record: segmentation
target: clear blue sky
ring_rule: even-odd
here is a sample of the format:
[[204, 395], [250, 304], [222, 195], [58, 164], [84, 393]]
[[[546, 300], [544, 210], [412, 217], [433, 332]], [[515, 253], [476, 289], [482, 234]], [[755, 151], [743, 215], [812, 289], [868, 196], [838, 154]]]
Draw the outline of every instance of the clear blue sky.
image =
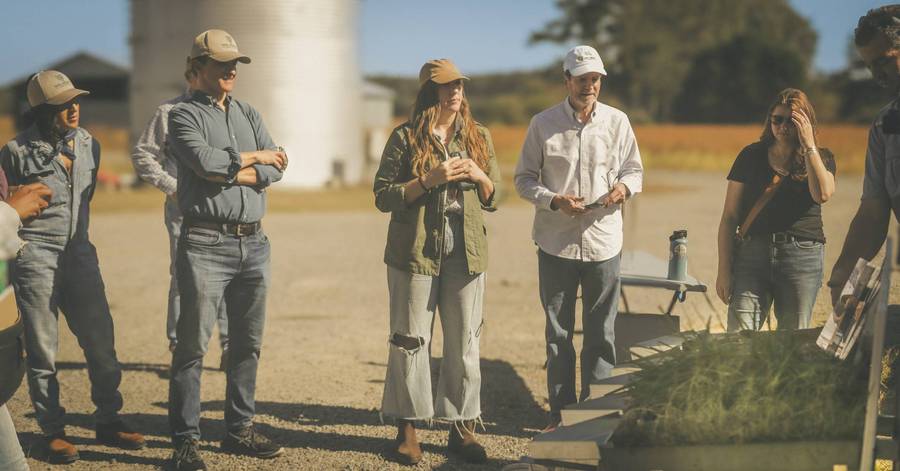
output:
[[[425, 60], [435, 57], [451, 57], [467, 73], [519, 70], [537, 68], [563, 55], [566, 46], [548, 45], [527, 46], [528, 34], [559, 14], [553, 0], [458, 0], [451, 2], [420, 0], [362, 0], [360, 23], [360, 57], [363, 72], [414, 75]], [[129, 13], [127, 0], [29, 0], [3, 3], [3, 16], [7, 19], [0, 30], [0, 65], [0, 83], [23, 76], [78, 50], [87, 50], [121, 64], [130, 64], [128, 43]], [[845, 64], [847, 42], [859, 16], [871, 8], [887, 2], [871, 0], [788, 0], [800, 13], [810, 19], [819, 34], [819, 43], [814, 65], [821, 71], [834, 71]], [[38, 31], [60, 31], [60, 38], [30, 37]], [[25, 19], [40, 18], [39, 22]]]

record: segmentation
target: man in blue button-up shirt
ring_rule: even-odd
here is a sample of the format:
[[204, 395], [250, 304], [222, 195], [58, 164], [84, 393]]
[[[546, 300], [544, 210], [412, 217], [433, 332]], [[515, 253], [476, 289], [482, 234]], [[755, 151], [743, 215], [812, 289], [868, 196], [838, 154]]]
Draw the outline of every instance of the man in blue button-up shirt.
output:
[[280, 179], [287, 164], [286, 154], [274, 145], [257, 110], [228, 96], [235, 86], [237, 62], [249, 63], [251, 59], [239, 52], [232, 37], [222, 30], [208, 30], [195, 39], [189, 60], [198, 77], [196, 90], [188, 100], [175, 106], [169, 116], [169, 144], [178, 162], [177, 202], [185, 217], [176, 265], [181, 301], [181, 315], [176, 326], [178, 339], [173, 356], [170, 381], [169, 419], [175, 450], [172, 460], [175, 470], [207, 469], [199, 453], [200, 380], [202, 362], [220, 306], [227, 310], [230, 325], [229, 356], [227, 364], [225, 419], [228, 432], [221, 446], [225, 451], [262, 458], [274, 458], [284, 451], [253, 429], [255, 385], [264, 324], [266, 294], [270, 272], [270, 245], [259, 224], [265, 212], [265, 188]]

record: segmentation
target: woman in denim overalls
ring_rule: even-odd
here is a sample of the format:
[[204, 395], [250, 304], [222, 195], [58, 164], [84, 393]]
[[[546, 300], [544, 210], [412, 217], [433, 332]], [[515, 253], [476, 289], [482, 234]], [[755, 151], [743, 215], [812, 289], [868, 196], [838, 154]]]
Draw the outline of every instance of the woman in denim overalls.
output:
[[0, 165], [6, 173], [11, 187], [41, 182], [53, 192], [48, 207], [37, 217], [24, 223], [19, 235], [26, 243], [11, 264], [11, 278], [18, 306], [25, 323], [28, 386], [38, 422], [46, 440], [48, 459], [52, 462], [71, 462], [78, 459], [78, 452], [65, 436], [64, 423], [65, 409], [59, 404], [59, 386], [56, 376], [56, 355], [58, 347], [58, 314], [61, 309], [85, 356], [91, 385], [91, 398], [96, 407], [96, 438], [101, 443], [128, 449], [138, 449], [144, 446], [144, 438], [124, 425], [117, 415], [123, 404], [119, 389], [121, 370], [114, 347], [113, 325], [95, 250], [88, 237], [89, 203], [93, 195], [100, 155], [100, 144], [85, 130], [79, 127], [80, 106], [77, 98], [89, 92], [76, 89], [65, 75], [56, 71], [41, 71], [29, 80], [27, 90], [33, 124], [0, 149]]

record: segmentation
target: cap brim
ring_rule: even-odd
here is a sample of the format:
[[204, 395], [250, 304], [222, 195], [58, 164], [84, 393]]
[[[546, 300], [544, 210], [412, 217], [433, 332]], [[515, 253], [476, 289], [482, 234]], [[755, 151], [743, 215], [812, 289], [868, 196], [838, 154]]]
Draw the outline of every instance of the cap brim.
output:
[[251, 62], [250, 58], [238, 52], [229, 52], [225, 53], [215, 54], [210, 54], [208, 57], [218, 62], [230, 62], [236, 60], [239, 62], [246, 64]]
[[442, 77], [433, 77], [429, 79], [439, 85], [445, 84], [459, 80], [470, 80], [469, 77], [463, 75], [459, 75], [453, 74], [455, 75], [451, 75]]
[[82, 95], [86, 95], [90, 94], [90, 92], [83, 90], [73, 88], [60, 93], [52, 97], [46, 101], [46, 104], [55, 105], [61, 105], [66, 103], [77, 97]]
[[587, 73], [594, 72], [600, 73], [601, 75], [606, 76], [607, 74], [605, 68], [601, 66], [594, 64], [584, 64], [573, 68], [569, 70], [570, 75], [574, 77], [580, 76]]

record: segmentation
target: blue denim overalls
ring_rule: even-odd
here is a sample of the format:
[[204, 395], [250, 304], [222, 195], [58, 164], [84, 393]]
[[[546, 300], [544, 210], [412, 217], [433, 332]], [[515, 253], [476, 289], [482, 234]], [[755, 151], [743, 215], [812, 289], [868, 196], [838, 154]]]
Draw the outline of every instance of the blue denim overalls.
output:
[[73, 159], [70, 174], [59, 159], [61, 145], [52, 145], [43, 140], [36, 127], [32, 126], [0, 150], [0, 161], [11, 186], [41, 182], [54, 192], [49, 206], [35, 219], [25, 223], [20, 232], [21, 238], [27, 242], [11, 265], [11, 278], [19, 308], [25, 323], [28, 386], [38, 422], [43, 432], [50, 435], [63, 431], [65, 409], [60, 406], [55, 361], [58, 348], [58, 311], [62, 310], [85, 355], [91, 385], [91, 398], [97, 408], [95, 416], [98, 423], [109, 423], [117, 420], [123, 402], [118, 389], [121, 378], [121, 369], [115, 354], [113, 325], [95, 250], [88, 237], [89, 204], [94, 192], [100, 153], [99, 145], [86, 130], [79, 128], [72, 134], [72, 147], [66, 150]]

